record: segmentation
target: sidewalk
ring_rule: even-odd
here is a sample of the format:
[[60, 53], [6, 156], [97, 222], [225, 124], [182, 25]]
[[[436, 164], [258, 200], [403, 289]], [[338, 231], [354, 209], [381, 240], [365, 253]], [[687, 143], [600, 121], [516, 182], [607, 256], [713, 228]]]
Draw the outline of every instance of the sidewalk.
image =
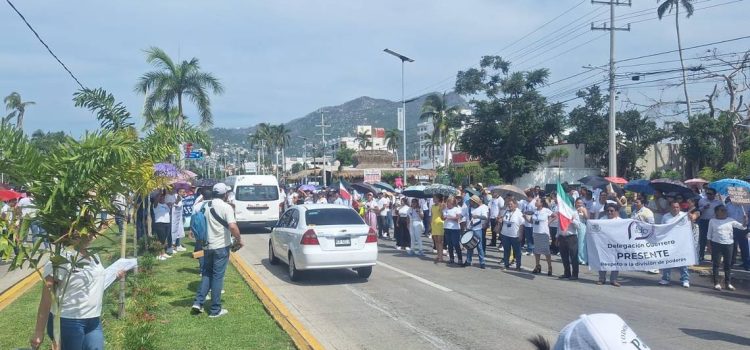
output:
[[[13, 271], [9, 271], [10, 263], [1, 262], [0, 265], [0, 295], [6, 291], [14, 285], [26, 277], [33, 272], [33, 269], [27, 268], [21, 269], [17, 269]], [[47, 256], [40, 262], [40, 266], [43, 266], [47, 260]]]

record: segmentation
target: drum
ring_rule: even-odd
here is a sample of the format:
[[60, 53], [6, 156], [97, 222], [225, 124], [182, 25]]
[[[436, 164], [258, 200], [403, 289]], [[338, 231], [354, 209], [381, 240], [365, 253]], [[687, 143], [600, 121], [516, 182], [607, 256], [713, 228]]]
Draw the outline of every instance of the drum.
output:
[[479, 242], [479, 238], [475, 237], [473, 231], [467, 231], [462, 235], [460, 243], [468, 250], [474, 249], [478, 246]]

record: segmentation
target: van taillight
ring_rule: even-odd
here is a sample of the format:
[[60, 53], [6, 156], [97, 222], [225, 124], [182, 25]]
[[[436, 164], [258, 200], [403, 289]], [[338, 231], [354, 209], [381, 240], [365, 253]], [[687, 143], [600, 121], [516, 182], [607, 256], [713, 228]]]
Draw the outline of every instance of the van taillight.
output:
[[368, 233], [367, 238], [365, 243], [377, 243], [378, 239], [376, 231], [371, 227], [370, 226]]
[[300, 244], [303, 245], [319, 245], [319, 242], [316, 234], [314, 230], [312, 229], [308, 229], [303, 235]]

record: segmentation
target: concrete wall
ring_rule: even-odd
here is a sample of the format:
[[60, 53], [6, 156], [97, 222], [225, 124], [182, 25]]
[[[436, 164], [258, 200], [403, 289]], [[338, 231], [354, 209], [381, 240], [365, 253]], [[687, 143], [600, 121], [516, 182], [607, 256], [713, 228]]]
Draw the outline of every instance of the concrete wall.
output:
[[675, 170], [684, 174], [684, 170], [685, 160], [679, 152], [680, 144], [674, 143], [660, 143], [650, 147], [649, 147], [645, 156], [637, 162], [637, 166], [642, 167], [644, 172], [644, 176], [648, 178], [652, 172], [659, 170], [660, 171]]

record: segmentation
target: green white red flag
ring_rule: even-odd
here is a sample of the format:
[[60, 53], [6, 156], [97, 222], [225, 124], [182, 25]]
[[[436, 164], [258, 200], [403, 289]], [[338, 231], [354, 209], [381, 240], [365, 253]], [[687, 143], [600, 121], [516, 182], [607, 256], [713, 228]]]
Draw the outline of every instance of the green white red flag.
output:
[[556, 197], [558, 212], [560, 230], [566, 231], [572, 221], [576, 211], [573, 206], [571, 198], [568, 195], [560, 182], [558, 180], [557, 187], [557, 199]]

